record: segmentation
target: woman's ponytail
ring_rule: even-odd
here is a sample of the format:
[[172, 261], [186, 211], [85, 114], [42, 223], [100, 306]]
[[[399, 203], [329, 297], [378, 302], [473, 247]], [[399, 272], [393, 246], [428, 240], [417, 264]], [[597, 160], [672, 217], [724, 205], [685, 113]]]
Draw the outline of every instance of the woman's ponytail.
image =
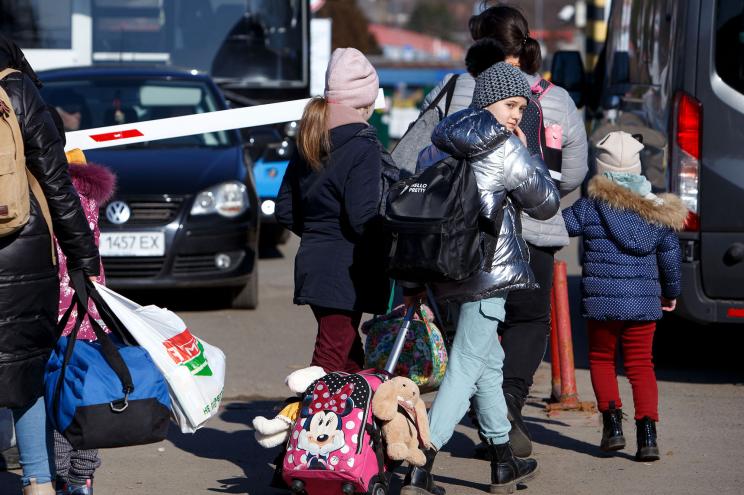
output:
[[522, 48], [518, 56], [521, 70], [526, 73], [531, 74], [537, 73], [540, 69], [542, 61], [541, 50], [539, 43], [533, 38], [528, 35], [523, 38], [522, 44]]
[[542, 62], [540, 46], [536, 40], [529, 36], [529, 27], [526, 19], [520, 11], [513, 7], [505, 5], [497, 5], [485, 9], [480, 14], [472, 16], [469, 22], [469, 29], [474, 42], [486, 38], [492, 38], [498, 42], [507, 56], [518, 57], [521, 71], [531, 74], [538, 72]]
[[324, 161], [330, 152], [330, 134], [327, 127], [328, 111], [328, 103], [324, 97], [314, 97], [308, 103], [305, 108], [299, 125], [297, 139], [298, 149], [300, 154], [307, 163], [316, 171], [322, 169]]

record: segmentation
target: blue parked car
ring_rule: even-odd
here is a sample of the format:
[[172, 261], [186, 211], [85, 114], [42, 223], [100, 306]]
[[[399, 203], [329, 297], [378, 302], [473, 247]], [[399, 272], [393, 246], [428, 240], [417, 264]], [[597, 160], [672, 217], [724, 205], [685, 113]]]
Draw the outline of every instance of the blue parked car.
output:
[[[286, 126], [287, 133], [284, 138], [276, 128], [270, 128], [252, 129], [248, 130], [249, 144], [254, 146], [255, 162], [253, 169], [260, 206], [261, 214], [261, 242], [265, 247], [285, 243], [289, 236], [289, 231], [277, 224], [274, 214], [276, 201], [281, 183], [292, 155], [297, 152], [295, 143], [292, 138], [296, 123], [292, 122]], [[262, 144], [257, 144], [257, 140], [262, 140]]]
[[[221, 288], [234, 308], [256, 308], [258, 292], [257, 251], [259, 227], [259, 206], [250, 158], [238, 131], [234, 130], [86, 151], [87, 160], [106, 165], [116, 173], [118, 180], [116, 196], [100, 210], [101, 243], [100, 247], [108, 285], [118, 289]], [[220, 90], [207, 75], [168, 68], [96, 66], [49, 71], [38, 74], [44, 83], [42, 94], [46, 102], [58, 110], [68, 131], [228, 109]]]

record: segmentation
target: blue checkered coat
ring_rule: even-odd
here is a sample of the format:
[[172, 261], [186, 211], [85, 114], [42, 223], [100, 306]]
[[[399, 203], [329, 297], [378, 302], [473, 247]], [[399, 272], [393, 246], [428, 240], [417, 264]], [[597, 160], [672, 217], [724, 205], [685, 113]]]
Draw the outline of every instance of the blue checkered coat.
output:
[[604, 177], [596, 176], [589, 182], [589, 197], [582, 198], [564, 211], [563, 216], [570, 236], [583, 236], [582, 313], [585, 318], [599, 320], [650, 321], [660, 319], [662, 314], [660, 300], [661, 296], [671, 299], [678, 297], [681, 287], [681, 258], [679, 242], [674, 230], [681, 230], [688, 211], [679, 198], [670, 194], [659, 195], [659, 201], [644, 198]]

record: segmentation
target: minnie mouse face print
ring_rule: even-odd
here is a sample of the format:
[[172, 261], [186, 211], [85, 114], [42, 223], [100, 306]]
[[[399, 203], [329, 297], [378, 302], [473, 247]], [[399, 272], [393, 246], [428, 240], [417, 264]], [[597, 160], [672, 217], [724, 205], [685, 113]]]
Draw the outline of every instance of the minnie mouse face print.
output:
[[297, 450], [305, 452], [306, 464], [307, 469], [315, 469], [324, 470], [328, 469], [329, 454], [343, 448], [346, 444], [343, 429], [343, 418], [355, 408], [351, 396], [354, 389], [353, 384], [346, 384], [334, 393], [331, 393], [326, 383], [319, 381], [311, 393], [307, 395], [303, 401], [301, 416], [304, 420], [303, 427], [298, 439]]

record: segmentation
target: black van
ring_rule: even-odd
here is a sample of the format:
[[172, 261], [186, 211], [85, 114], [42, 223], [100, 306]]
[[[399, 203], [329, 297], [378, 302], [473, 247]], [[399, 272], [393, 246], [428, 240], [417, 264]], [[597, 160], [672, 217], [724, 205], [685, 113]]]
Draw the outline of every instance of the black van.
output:
[[[642, 135], [645, 148], [642, 157], [643, 170], [657, 192], [670, 191], [679, 195], [691, 211], [684, 231], [679, 234], [683, 255], [683, 292], [676, 311], [683, 317], [700, 322], [744, 322], [744, 0], [663, 0], [617, 1], [612, 4], [605, 47], [593, 77], [593, 95], [586, 91], [582, 96], [589, 102], [590, 148], [610, 131], [619, 130]], [[562, 81], [566, 74], [575, 73], [575, 53], [554, 56], [554, 82], [571, 87], [571, 81]]]

